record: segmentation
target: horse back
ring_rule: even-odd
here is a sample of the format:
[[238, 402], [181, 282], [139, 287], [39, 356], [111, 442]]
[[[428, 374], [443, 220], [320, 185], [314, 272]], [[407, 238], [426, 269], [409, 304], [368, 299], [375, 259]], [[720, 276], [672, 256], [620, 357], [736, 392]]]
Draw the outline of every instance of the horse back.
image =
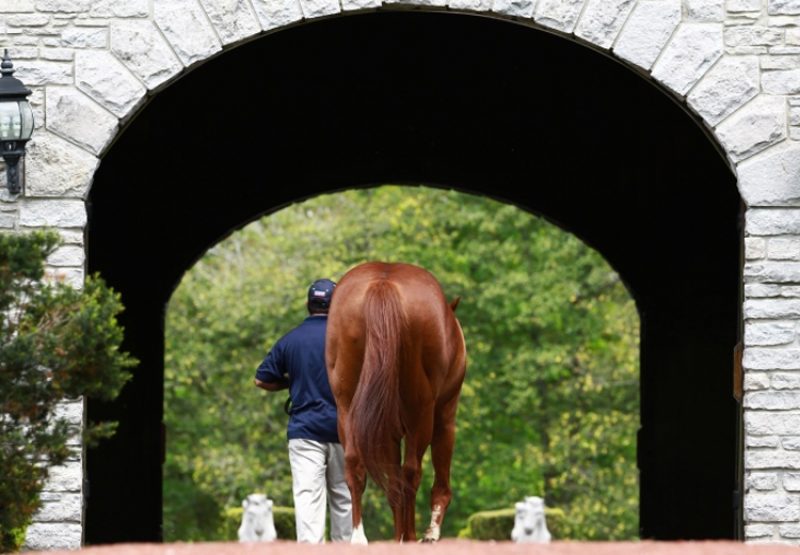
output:
[[397, 293], [404, 317], [403, 341], [405, 362], [403, 372], [425, 372], [434, 399], [441, 391], [452, 389], [462, 381], [465, 354], [464, 339], [458, 322], [442, 291], [440, 284], [432, 274], [421, 267], [402, 263], [369, 262], [353, 268], [338, 283], [331, 306], [328, 328], [328, 365], [335, 370], [331, 379], [357, 382], [363, 359], [366, 325], [364, 307], [369, 290], [380, 284], [389, 284]]

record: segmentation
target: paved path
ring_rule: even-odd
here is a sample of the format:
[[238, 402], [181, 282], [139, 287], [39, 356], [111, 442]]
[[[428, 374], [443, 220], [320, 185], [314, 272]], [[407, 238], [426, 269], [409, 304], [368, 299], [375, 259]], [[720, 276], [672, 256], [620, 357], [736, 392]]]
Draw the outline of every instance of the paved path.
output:
[[[800, 546], [749, 544], [730, 542], [629, 542], [625, 543], [605, 542], [555, 542], [547, 545], [529, 544], [515, 544], [511, 542], [483, 542], [460, 540], [444, 540], [434, 545], [420, 544], [398, 544], [387, 542], [375, 542], [366, 547], [346, 544], [302, 545], [293, 542], [253, 543], [249, 544], [227, 543], [120, 544], [85, 548], [80, 552], [89, 555], [313, 555], [406, 555], [411, 553], [428, 555], [646, 555], [800, 555]], [[39, 552], [43, 555], [75, 555], [75, 551]]]

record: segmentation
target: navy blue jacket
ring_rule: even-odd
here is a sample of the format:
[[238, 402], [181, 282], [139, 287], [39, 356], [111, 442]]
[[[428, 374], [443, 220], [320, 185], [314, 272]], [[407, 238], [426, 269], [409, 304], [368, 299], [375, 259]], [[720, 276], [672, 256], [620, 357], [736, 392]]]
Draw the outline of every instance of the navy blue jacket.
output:
[[280, 382], [288, 380], [292, 405], [287, 433], [288, 439], [308, 439], [324, 442], [338, 442], [337, 417], [335, 401], [329, 385], [325, 362], [325, 337], [327, 321], [327, 315], [308, 316], [301, 324], [281, 338], [267, 355], [256, 371], [256, 379], [266, 383]]

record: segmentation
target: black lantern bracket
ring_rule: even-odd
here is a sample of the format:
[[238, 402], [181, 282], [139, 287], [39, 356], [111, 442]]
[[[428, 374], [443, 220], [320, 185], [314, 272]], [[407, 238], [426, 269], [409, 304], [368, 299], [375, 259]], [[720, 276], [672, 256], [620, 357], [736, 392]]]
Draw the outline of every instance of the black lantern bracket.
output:
[[33, 131], [33, 114], [27, 98], [31, 93], [19, 79], [13, 77], [14, 68], [6, 48], [0, 66], [0, 153], [6, 164], [7, 184], [8, 192], [15, 195], [21, 192], [24, 181], [24, 176], [20, 169], [20, 160], [25, 154], [25, 146]]

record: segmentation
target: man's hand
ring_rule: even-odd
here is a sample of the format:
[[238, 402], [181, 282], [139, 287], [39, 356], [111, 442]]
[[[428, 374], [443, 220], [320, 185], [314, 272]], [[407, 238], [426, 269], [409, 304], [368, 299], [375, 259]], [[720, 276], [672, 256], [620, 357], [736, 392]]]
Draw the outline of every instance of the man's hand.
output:
[[279, 391], [285, 389], [289, 387], [288, 381], [273, 382], [264, 382], [256, 378], [254, 380], [254, 385], [262, 389], [269, 391]]

